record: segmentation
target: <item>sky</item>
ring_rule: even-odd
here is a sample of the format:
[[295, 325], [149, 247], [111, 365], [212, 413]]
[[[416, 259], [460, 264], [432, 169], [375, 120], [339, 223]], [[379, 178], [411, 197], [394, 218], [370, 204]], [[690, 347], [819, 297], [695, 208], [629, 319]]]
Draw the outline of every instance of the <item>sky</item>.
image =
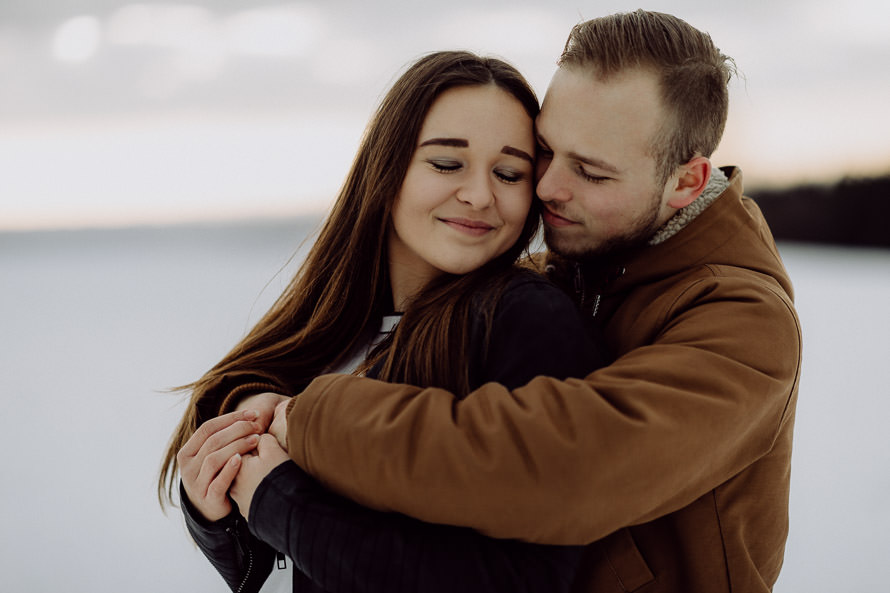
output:
[[[590, 17], [639, 8], [639, 3], [552, 1], [378, 1], [274, 2], [229, 0], [131, 3], [106, 0], [0, 0], [0, 231], [155, 224], [289, 216], [325, 212], [344, 177], [366, 123], [383, 93], [410, 61], [429, 51], [460, 48], [503, 57], [523, 71], [542, 98], [571, 25]], [[678, 1], [643, 4], [648, 9], [672, 13], [710, 33], [719, 48], [734, 58], [742, 75], [732, 83], [729, 123], [714, 163], [740, 165], [748, 188], [831, 181], [840, 177], [882, 174], [890, 172], [890, 74], [890, 4], [878, 0], [710, 2]]]

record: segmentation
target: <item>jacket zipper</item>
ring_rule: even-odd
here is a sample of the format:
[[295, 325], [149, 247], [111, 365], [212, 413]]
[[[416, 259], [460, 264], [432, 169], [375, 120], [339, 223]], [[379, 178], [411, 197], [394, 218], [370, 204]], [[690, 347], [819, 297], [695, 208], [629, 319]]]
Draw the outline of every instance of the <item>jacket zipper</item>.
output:
[[574, 288], [576, 295], [579, 299], [579, 302], [582, 308], [584, 304], [585, 294], [585, 289], [581, 267], [580, 263], [575, 262]]
[[[585, 304], [586, 288], [583, 278], [581, 263], [575, 263], [575, 269], [574, 288], [577, 296], [582, 310]], [[591, 318], [595, 318], [599, 310], [602, 295], [599, 293], [595, 295], [594, 302], [592, 309]]]
[[[625, 267], [622, 266], [615, 269], [612, 274], [608, 275], [599, 285], [600, 292], [594, 295], [593, 304], [591, 310], [591, 319], [596, 318], [600, 309], [604, 289], [617, 279], [625, 275], [626, 271]], [[579, 303], [582, 310], [584, 309], [586, 298], [586, 284], [583, 277], [582, 266], [578, 261], [575, 264], [574, 288], [576, 295], [579, 299]]]
[[232, 527], [227, 527], [226, 531], [235, 541], [243, 563], [244, 557], [247, 556], [247, 568], [244, 576], [236, 592], [237, 593], [242, 593], [252, 573], [253, 559], [252, 551], [249, 547], [245, 547], [239, 532], [239, 521], [236, 519]]

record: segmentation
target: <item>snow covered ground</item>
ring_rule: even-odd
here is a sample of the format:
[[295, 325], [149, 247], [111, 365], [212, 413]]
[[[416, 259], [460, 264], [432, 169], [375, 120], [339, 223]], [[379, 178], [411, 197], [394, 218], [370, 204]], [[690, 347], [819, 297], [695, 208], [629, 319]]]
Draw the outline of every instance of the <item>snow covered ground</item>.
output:
[[[51, 591], [226, 591], [225, 585], [188, 539], [176, 510], [163, 516], [155, 498], [156, 475], [164, 445], [183, 408], [179, 397], [161, 391], [194, 379], [219, 358], [269, 305], [293, 271], [287, 260], [298, 248], [310, 225], [287, 221], [275, 225], [0, 234], [0, 395], [0, 443], [5, 452], [0, 463], [0, 568], [5, 590], [25, 593]], [[798, 308], [805, 332], [805, 363], [798, 410], [792, 496], [792, 530], [778, 593], [879, 590], [886, 585], [890, 512], [885, 502], [890, 488], [890, 446], [884, 429], [890, 412], [890, 365], [887, 360], [890, 325], [890, 250], [867, 250], [787, 244], [780, 246], [796, 287]]]

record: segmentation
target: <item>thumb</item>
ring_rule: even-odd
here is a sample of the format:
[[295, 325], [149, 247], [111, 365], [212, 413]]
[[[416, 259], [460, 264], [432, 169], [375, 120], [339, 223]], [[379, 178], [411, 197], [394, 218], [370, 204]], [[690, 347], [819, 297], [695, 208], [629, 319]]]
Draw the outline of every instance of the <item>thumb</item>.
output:
[[281, 448], [276, 438], [272, 435], [268, 433], [259, 434], [259, 441], [257, 446], [258, 454], [261, 455], [268, 452], [273, 452]]
[[287, 414], [287, 409], [290, 403], [291, 399], [285, 399], [278, 403], [275, 408], [274, 412], [275, 416], [282, 415], [286, 420]]

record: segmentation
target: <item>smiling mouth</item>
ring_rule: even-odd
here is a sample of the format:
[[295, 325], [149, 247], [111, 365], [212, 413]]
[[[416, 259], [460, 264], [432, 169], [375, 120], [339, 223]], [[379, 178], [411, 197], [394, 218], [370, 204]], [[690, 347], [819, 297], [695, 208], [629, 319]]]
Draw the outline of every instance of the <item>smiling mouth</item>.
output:
[[439, 220], [455, 230], [474, 236], [481, 236], [494, 229], [494, 226], [485, 222], [461, 218], [440, 218]]
[[577, 224], [576, 222], [560, 215], [545, 207], [542, 212], [542, 217], [545, 223], [554, 226], [567, 226]]

